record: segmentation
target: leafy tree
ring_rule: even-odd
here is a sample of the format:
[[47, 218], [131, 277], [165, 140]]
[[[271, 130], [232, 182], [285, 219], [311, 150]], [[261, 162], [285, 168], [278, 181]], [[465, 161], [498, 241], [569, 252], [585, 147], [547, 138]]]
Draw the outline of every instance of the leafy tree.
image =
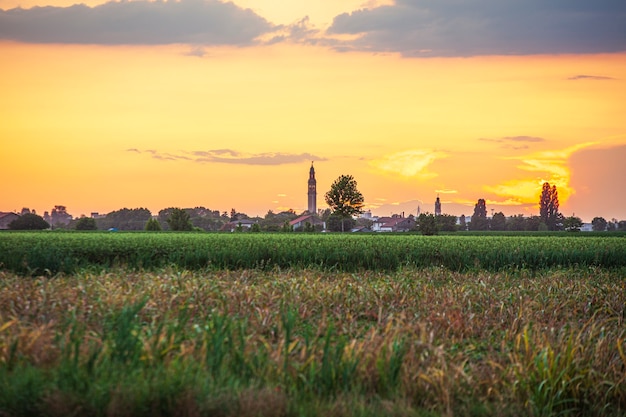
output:
[[540, 216], [543, 223], [547, 226], [548, 230], [554, 231], [555, 230], [559, 230], [561, 225], [560, 220], [562, 220], [562, 216], [559, 216], [559, 207], [558, 192], [556, 186], [552, 186], [546, 181], [543, 185], [540, 197]]
[[422, 235], [434, 235], [438, 233], [437, 221], [437, 217], [441, 217], [430, 213], [421, 213], [418, 217], [417, 225], [417, 229], [419, 230]]
[[292, 210], [285, 211], [278, 213], [274, 213], [271, 209], [259, 223], [261, 230], [265, 231], [274, 232], [282, 231], [285, 221], [289, 226], [289, 222], [297, 218], [297, 214]]
[[452, 232], [457, 230], [457, 223], [456, 225], [457, 218], [456, 216], [447, 214], [442, 214], [435, 216], [437, 226], [437, 230], [441, 231]]
[[189, 231], [193, 230], [193, 226], [190, 220], [189, 214], [184, 210], [180, 208], [173, 208], [171, 213], [167, 220], [170, 230], [177, 231]]
[[356, 220], [351, 217], [345, 217], [338, 215], [333, 214], [327, 219], [326, 223], [328, 231], [337, 232], [343, 232], [346, 230], [350, 230], [356, 226]]
[[476, 204], [474, 209], [474, 213], [471, 218], [471, 222], [469, 226], [470, 230], [488, 230], [489, 224], [487, 217], [487, 212], [486, 203], [484, 199], [479, 199]]
[[534, 215], [529, 217], [524, 220], [524, 230], [527, 231], [539, 231], [542, 227], [546, 229], [547, 229], [547, 226], [542, 221], [540, 217], [538, 216], [534, 216]]
[[342, 220], [342, 232], [345, 231], [344, 220], [358, 214], [363, 213], [364, 196], [358, 191], [356, 180], [350, 175], [341, 175], [331, 186], [330, 190], [325, 195], [325, 200], [331, 210], [333, 215], [339, 216]]
[[607, 228], [607, 221], [602, 217], [596, 217], [591, 221], [593, 231], [605, 231]]
[[565, 218], [563, 221], [563, 225], [566, 231], [568, 231], [579, 232], [581, 227], [583, 226], [583, 222], [579, 217], [572, 216]]
[[525, 229], [525, 220], [523, 214], [518, 214], [520, 215], [514, 215], [509, 217], [506, 221], [506, 230], [511, 231], [524, 231]]
[[144, 230], [149, 231], [160, 231], [163, 229], [162, 228], [158, 220], [154, 218], [151, 218], [146, 222]]
[[281, 231], [284, 232], [293, 232], [293, 226], [291, 226], [289, 221], [287, 220], [285, 220], [282, 226]]
[[143, 230], [147, 221], [153, 216], [147, 208], [137, 208], [133, 209], [123, 208], [109, 213], [104, 218], [96, 220], [100, 229], [105, 229], [115, 228], [121, 230]]
[[50, 228], [50, 224], [44, 220], [41, 216], [31, 213], [27, 213], [14, 220], [8, 224], [8, 228], [12, 230], [42, 230]]
[[259, 224], [260, 223], [254, 223], [251, 227], [250, 231], [254, 233], [258, 233], [261, 232], [261, 228]]
[[98, 230], [97, 226], [96, 221], [94, 218], [86, 217], [82, 217], [76, 222], [75, 229], [78, 230]]
[[464, 214], [460, 216], [459, 221], [459, 227], [458, 225], [459, 230], [463, 231], [467, 230], [467, 227], [466, 218]]
[[505, 215], [501, 212], [500, 212], [493, 214], [491, 222], [491, 230], [498, 231], [502, 231], [506, 230], [506, 219]]

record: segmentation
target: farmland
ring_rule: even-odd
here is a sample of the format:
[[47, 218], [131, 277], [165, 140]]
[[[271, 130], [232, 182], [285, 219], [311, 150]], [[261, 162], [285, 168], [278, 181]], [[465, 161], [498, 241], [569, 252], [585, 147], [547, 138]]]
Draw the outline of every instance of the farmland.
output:
[[623, 415], [626, 411], [626, 246], [623, 238], [587, 237], [370, 236], [51, 233], [10, 233], [0, 234], [0, 416], [128, 415], [309, 416], [588, 415]]
[[16, 232], [0, 234], [0, 267], [21, 274], [42, 274], [71, 273], [84, 268], [106, 269], [117, 266], [133, 269], [155, 269], [171, 265], [192, 270], [210, 269], [271, 268], [316, 268], [341, 271], [382, 270], [392, 271], [402, 267], [443, 267], [456, 271], [481, 270], [535, 270], [559, 267], [581, 267], [626, 268], [626, 240], [621, 234], [614, 237], [586, 237], [566, 235], [561, 237], [523, 236], [456, 236], [378, 235], [271, 234], [139, 233], [74, 233]]

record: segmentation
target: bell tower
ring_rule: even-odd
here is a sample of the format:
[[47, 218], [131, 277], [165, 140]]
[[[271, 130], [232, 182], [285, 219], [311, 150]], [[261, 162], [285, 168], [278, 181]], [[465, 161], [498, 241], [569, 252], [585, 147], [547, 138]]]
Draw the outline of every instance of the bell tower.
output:
[[308, 212], [311, 214], [317, 214], [316, 197], [316, 186], [315, 171], [313, 165], [313, 160], [312, 162], [309, 174], [308, 187]]
[[438, 194], [435, 203], [435, 216], [437, 216], [441, 215], [441, 204], [439, 195]]

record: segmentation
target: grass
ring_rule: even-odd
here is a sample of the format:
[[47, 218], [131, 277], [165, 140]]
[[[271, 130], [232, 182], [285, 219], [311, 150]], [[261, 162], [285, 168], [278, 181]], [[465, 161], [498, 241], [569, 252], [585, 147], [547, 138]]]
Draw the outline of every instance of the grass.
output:
[[328, 416], [573, 415], [623, 415], [626, 411], [626, 282], [621, 271], [589, 268], [507, 272], [478, 271], [461, 273], [442, 268], [404, 268], [394, 271], [333, 272], [316, 269], [190, 271], [171, 267], [152, 271], [115, 270], [29, 278], [0, 270], [0, 416], [106, 416], [110, 415], [269, 416]]

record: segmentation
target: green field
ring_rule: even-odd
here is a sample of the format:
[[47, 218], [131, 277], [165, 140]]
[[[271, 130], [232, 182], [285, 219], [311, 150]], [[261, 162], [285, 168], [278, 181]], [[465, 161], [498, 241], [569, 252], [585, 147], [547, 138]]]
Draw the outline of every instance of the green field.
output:
[[443, 416], [460, 415], [493, 416], [522, 415], [621, 416], [626, 414], [626, 240], [620, 237], [420, 236], [287, 235], [136, 233], [43, 233], [0, 233], [0, 416]]
[[152, 270], [167, 266], [173, 266], [193, 270], [300, 268], [316, 268], [341, 271], [378, 270], [392, 271], [405, 267], [443, 267], [456, 271], [483, 270], [493, 271], [580, 267], [626, 268], [626, 237], [605, 237], [562, 234], [558, 236], [443, 236], [401, 235], [279, 234], [138, 233], [74, 232], [63, 233], [41, 232], [0, 233], [0, 268], [22, 274], [55, 274], [59, 272], [70, 273], [86, 268], [106, 269], [119, 266], [136, 270]]

